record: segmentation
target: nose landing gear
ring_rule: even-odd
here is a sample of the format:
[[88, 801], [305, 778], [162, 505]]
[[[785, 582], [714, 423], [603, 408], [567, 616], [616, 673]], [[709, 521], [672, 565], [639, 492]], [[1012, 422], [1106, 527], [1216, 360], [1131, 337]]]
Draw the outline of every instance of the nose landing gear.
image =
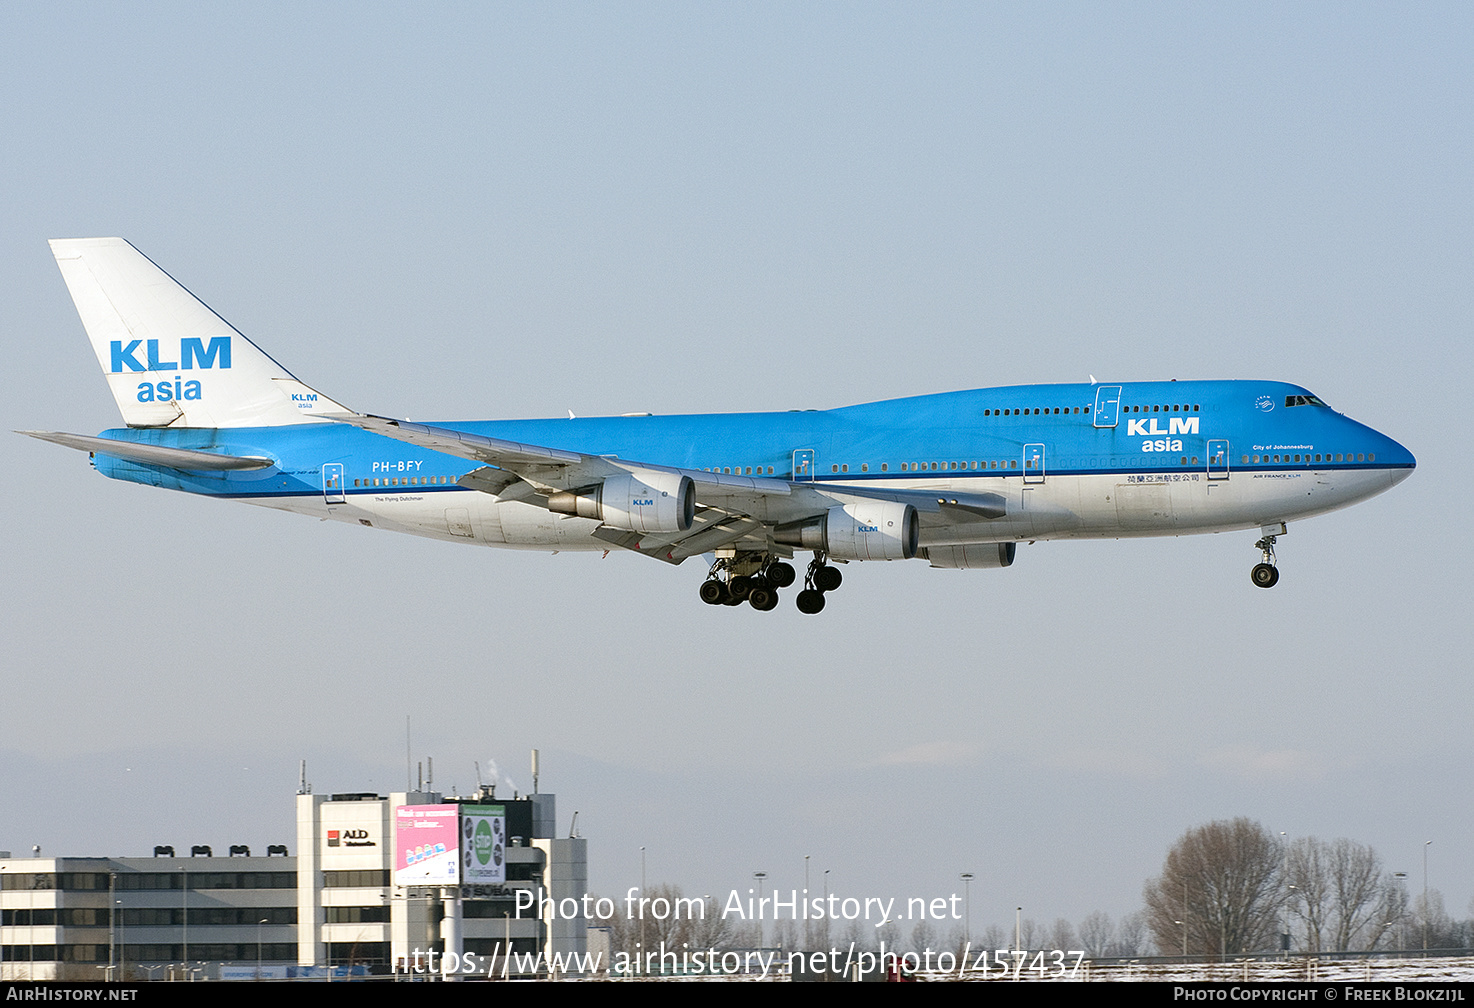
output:
[[[1255, 565], [1251, 572], [1251, 579], [1256, 587], [1265, 588], [1271, 588], [1278, 582], [1279, 574], [1275, 561], [1275, 544], [1278, 536], [1274, 534], [1266, 534], [1254, 545], [1263, 553], [1263, 562]], [[1282, 535], [1284, 526], [1279, 526]]]

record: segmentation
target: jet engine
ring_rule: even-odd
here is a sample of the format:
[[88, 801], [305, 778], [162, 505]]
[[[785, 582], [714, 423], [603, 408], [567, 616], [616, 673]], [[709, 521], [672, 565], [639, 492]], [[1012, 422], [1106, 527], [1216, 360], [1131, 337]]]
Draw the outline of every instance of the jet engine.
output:
[[650, 470], [635, 470], [630, 473], [608, 477], [599, 484], [574, 490], [553, 493], [548, 498], [547, 509], [556, 513], [596, 519], [605, 525], [625, 530], [648, 533], [684, 532], [691, 528], [695, 511], [695, 485], [690, 477]]
[[984, 569], [1008, 567], [1014, 561], [1017, 543], [1009, 540], [1008, 542], [929, 547], [922, 552], [933, 568], [958, 569]]
[[888, 560], [911, 559], [918, 552], [919, 526], [916, 509], [913, 505], [882, 501], [861, 501], [831, 508], [822, 516], [776, 527], [773, 534], [777, 543], [809, 550], [822, 551], [832, 558], [846, 560]]

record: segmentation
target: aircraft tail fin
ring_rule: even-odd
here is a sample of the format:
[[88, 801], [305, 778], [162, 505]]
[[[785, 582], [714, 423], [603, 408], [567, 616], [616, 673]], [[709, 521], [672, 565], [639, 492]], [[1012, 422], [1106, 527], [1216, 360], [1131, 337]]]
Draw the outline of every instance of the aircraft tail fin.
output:
[[121, 238], [52, 239], [52, 250], [126, 424], [131, 427], [197, 427], [214, 428], [272, 426], [310, 422], [314, 415], [349, 415], [353, 412], [311, 389], [296, 378], [129, 243]]

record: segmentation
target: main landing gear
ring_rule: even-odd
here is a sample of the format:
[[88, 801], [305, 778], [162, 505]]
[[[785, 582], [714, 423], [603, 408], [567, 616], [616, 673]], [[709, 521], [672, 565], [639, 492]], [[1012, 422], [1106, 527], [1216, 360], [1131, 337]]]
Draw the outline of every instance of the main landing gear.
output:
[[[769, 554], [749, 553], [717, 559], [699, 590], [702, 601], [711, 605], [741, 605], [744, 601], [759, 611], [770, 611], [778, 606], [780, 590], [796, 583], [797, 575], [793, 566]], [[835, 590], [842, 583], [842, 574], [837, 568], [825, 564], [823, 553], [816, 553], [806, 572], [803, 588], [796, 597], [797, 609], [806, 614], [816, 614], [824, 608], [826, 592]]]
[[805, 587], [796, 597], [797, 609], [806, 614], [817, 614], [825, 607], [825, 593], [835, 590], [841, 585], [843, 578], [839, 569], [825, 564], [824, 554], [816, 552], [815, 557], [808, 567], [805, 578]]
[[734, 557], [719, 558], [713, 565], [699, 591], [702, 601], [712, 605], [739, 605], [746, 602], [759, 611], [770, 611], [778, 605], [778, 590], [792, 585], [796, 579], [796, 572], [792, 566], [767, 554], [740, 554]]
[[[1255, 586], [1262, 588], [1271, 588], [1278, 582], [1279, 574], [1275, 561], [1275, 544], [1278, 536], [1274, 534], [1267, 534], [1255, 543], [1255, 547], [1261, 550], [1263, 555], [1263, 562], [1254, 566], [1251, 572], [1251, 578]], [[1284, 526], [1280, 526], [1281, 534]]]

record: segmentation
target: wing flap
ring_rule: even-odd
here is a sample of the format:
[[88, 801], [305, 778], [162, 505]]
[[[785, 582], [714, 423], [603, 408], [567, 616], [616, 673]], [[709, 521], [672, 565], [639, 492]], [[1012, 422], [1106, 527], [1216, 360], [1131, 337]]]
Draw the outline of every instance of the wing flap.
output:
[[663, 536], [625, 531], [604, 526], [594, 530], [594, 537], [619, 547], [675, 565], [685, 560], [731, 544], [750, 536], [757, 536], [766, 539], [763, 523], [746, 516], [726, 514], [716, 509], [705, 509], [699, 513], [690, 530], [680, 534]]

